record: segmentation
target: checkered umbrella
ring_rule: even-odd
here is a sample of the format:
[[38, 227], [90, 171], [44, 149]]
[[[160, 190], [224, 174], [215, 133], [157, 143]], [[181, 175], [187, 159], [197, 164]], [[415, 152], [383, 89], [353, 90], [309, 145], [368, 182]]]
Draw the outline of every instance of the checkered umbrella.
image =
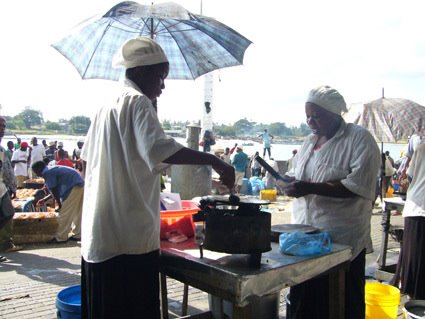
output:
[[410, 135], [425, 128], [425, 107], [407, 99], [395, 98], [383, 98], [385, 97], [363, 104], [353, 104], [343, 117], [348, 121], [359, 125], [369, 130], [377, 142], [393, 143], [405, 139]]
[[[343, 115], [345, 120], [359, 125], [369, 130], [377, 142], [381, 142], [381, 153], [383, 153], [383, 143], [394, 143], [403, 139], [407, 139], [412, 134], [425, 128], [425, 107], [407, 99], [395, 98], [387, 98], [384, 97], [367, 103], [354, 104], [350, 106], [347, 113]], [[383, 200], [385, 191], [382, 186], [385, 169], [385, 156], [382, 156], [379, 184], [381, 202]]]
[[164, 50], [170, 62], [169, 79], [194, 79], [213, 70], [242, 64], [245, 50], [252, 42], [229, 27], [211, 18], [191, 13], [176, 3], [167, 3], [152, 5], [143, 5], [130, 1], [118, 3], [101, 17], [92, 19], [79, 25], [68, 35], [52, 46], [66, 57], [76, 68], [83, 79], [101, 79], [118, 80], [125, 70], [112, 68], [112, 58], [126, 40], [140, 36], [147, 36], [153, 38]]

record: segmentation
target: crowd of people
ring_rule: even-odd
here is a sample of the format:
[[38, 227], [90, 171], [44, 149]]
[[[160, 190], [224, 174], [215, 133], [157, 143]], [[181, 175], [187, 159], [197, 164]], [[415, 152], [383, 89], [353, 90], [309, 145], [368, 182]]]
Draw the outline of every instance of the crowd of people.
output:
[[[259, 190], [268, 189], [277, 189], [275, 184], [276, 180], [256, 159], [256, 157], [262, 157], [269, 166], [273, 168], [277, 172], [281, 174], [287, 171], [290, 171], [292, 167], [292, 161], [298, 150], [294, 149], [292, 152], [292, 157], [286, 160], [286, 166], [279, 167], [278, 162], [272, 157], [266, 158], [265, 153], [268, 148], [263, 148], [263, 155], [258, 151], [251, 155], [245, 152], [243, 146], [237, 143], [236, 142], [232, 148], [228, 147], [225, 148], [223, 153], [219, 154], [220, 158], [233, 166], [235, 170], [236, 179], [235, 180], [235, 192], [239, 194], [242, 189], [243, 194], [254, 195], [258, 195]], [[248, 186], [246, 189], [242, 187], [244, 180], [247, 180]], [[264, 133], [268, 133], [266, 129]], [[268, 147], [269, 151], [270, 151], [270, 147]]]
[[[52, 198], [50, 204], [58, 213], [58, 230], [51, 242], [65, 242], [69, 240], [80, 240], [80, 230], [83, 194], [82, 190], [84, 185], [80, 155], [84, 142], [79, 139], [71, 157], [63, 147], [63, 142], [51, 141], [47, 144], [45, 139], [39, 145], [37, 137], [33, 137], [29, 143], [18, 138], [15, 144], [12, 140], [7, 142], [7, 149], [0, 148], [0, 169], [2, 177], [0, 181], [0, 189], [7, 192], [2, 194], [4, 207], [0, 210], [1, 213], [7, 212], [9, 200], [13, 200], [18, 189], [25, 188], [27, 182], [35, 182], [42, 178], [45, 186], [38, 192], [35, 207], [46, 207], [45, 203]], [[13, 243], [13, 226], [12, 219], [14, 213], [7, 215], [11, 218], [4, 219], [0, 228], [0, 251], [7, 252], [14, 252], [23, 248]], [[4, 134], [4, 129], [7, 123], [4, 117], [0, 117], [1, 139]], [[5, 257], [0, 256], [0, 261], [4, 261]], [[78, 195], [74, 194], [78, 188]]]

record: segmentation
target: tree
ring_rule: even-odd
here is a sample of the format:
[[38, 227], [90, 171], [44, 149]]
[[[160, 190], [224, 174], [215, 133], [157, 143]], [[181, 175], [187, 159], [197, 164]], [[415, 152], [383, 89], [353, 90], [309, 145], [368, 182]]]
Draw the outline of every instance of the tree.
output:
[[23, 129], [25, 128], [25, 124], [22, 118], [16, 117], [15, 117], [10, 121], [8, 121], [7, 126], [8, 129]]
[[299, 127], [292, 127], [293, 133], [294, 136], [298, 136], [301, 137], [306, 136], [311, 133], [311, 129], [305, 123], [301, 123]]
[[90, 118], [89, 117], [81, 116], [74, 116], [69, 120], [69, 124], [71, 132], [75, 134], [85, 134], [88, 132], [91, 122]]
[[273, 135], [280, 136], [280, 137], [293, 135], [292, 134], [292, 130], [290, 128], [286, 127], [285, 123], [277, 122], [273, 123], [272, 122], [269, 126], [268, 132]]
[[241, 119], [234, 123], [234, 128], [238, 134], [246, 134], [251, 132], [256, 123], [250, 121], [245, 118], [243, 119]]
[[23, 111], [14, 117], [14, 119], [18, 120], [22, 120], [26, 129], [30, 129], [34, 126], [37, 125], [41, 125], [43, 122], [43, 117], [41, 112], [37, 110], [32, 109], [31, 107], [27, 106]]
[[45, 129], [50, 130], [57, 131], [61, 131], [62, 129], [61, 125], [60, 124], [56, 122], [46, 121], [45, 124]]
[[215, 124], [215, 135], [219, 135], [225, 137], [232, 137], [236, 136], [236, 131], [234, 127], [235, 126], [231, 126], [223, 125], [225, 124], [219, 125]]
[[163, 120], [162, 123], [162, 128], [165, 130], [171, 130], [172, 128], [171, 122], [168, 120]]

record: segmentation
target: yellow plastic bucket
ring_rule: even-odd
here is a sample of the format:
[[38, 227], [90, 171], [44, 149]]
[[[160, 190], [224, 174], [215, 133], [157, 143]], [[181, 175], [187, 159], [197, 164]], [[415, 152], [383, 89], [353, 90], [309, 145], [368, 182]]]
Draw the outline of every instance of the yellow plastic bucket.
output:
[[390, 285], [374, 282], [367, 282], [365, 289], [366, 315], [366, 319], [397, 319], [399, 302], [400, 302], [400, 290], [397, 288]]

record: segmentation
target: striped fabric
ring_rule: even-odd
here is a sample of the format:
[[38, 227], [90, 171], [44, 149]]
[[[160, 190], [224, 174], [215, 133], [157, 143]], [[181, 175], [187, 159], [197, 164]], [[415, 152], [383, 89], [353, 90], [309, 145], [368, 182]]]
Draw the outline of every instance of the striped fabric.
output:
[[[112, 58], [126, 40], [140, 36], [151, 36], [164, 50], [170, 62], [170, 68], [169, 79], [194, 79], [213, 70], [242, 64], [244, 53], [251, 42], [237, 32], [223, 24], [211, 18], [192, 14], [177, 4], [164, 4], [147, 6], [129, 1], [120, 3], [111, 9], [101, 18], [91, 20], [78, 26], [68, 35], [52, 46], [67, 58], [76, 68], [83, 79], [100, 79], [119, 80], [125, 69], [113, 69], [112, 64]], [[171, 5], [169, 9], [164, 5]]]
[[364, 104], [354, 117], [351, 115], [352, 122], [368, 129], [374, 137], [377, 142], [392, 143], [406, 139], [415, 132], [425, 129], [425, 107], [407, 99], [395, 98], [381, 98]]

